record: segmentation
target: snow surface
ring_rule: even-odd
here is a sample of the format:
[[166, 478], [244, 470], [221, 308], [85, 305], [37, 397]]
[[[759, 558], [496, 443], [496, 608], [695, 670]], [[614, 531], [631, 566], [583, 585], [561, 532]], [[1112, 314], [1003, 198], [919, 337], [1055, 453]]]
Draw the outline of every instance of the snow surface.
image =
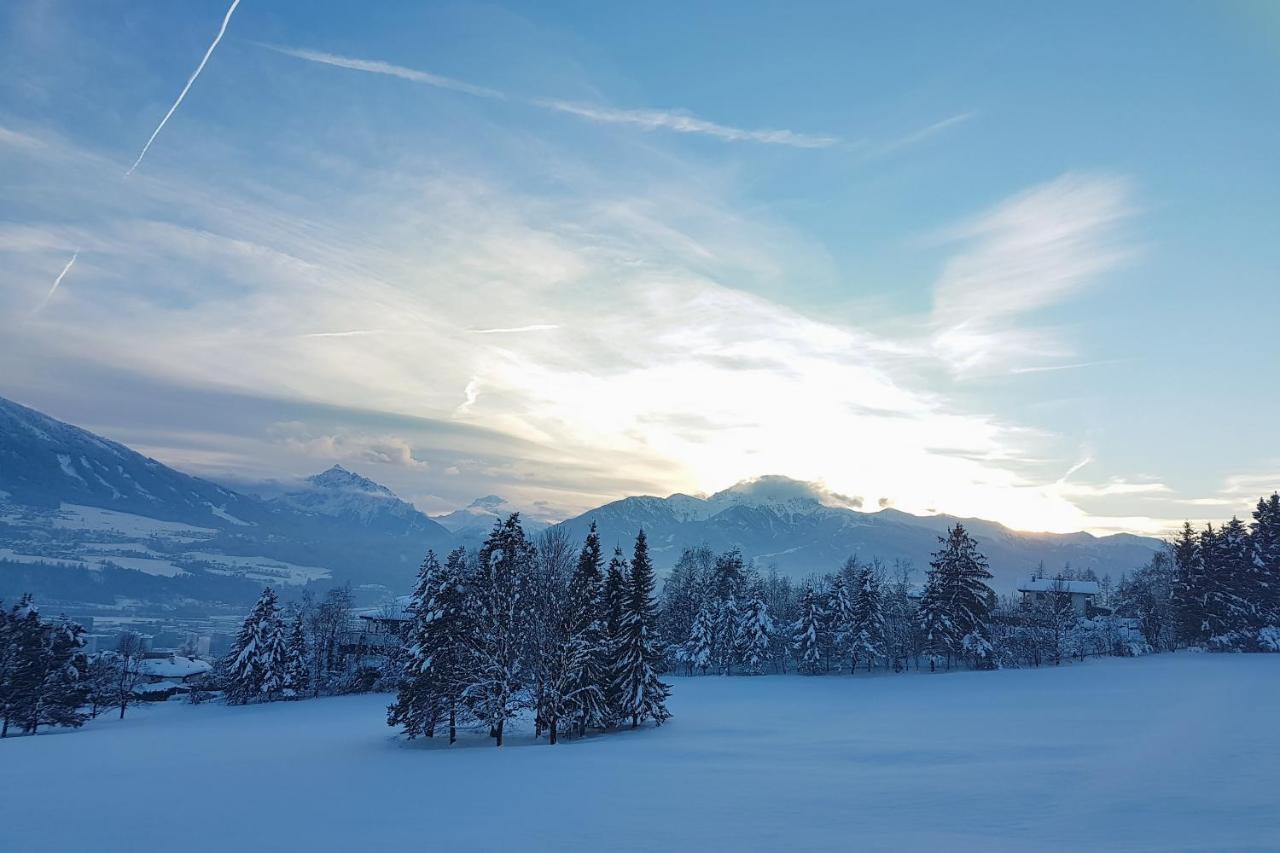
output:
[[296, 564], [267, 557], [232, 555], [201, 551], [189, 551], [182, 554], [183, 558], [204, 561], [219, 566], [209, 570], [217, 574], [242, 576], [246, 578], [271, 582], [281, 582], [293, 585], [304, 585], [309, 581], [327, 578], [332, 575], [329, 569], [321, 567]]
[[[355, 696], [239, 708], [175, 703], [132, 709], [124, 722], [104, 717], [82, 730], [0, 742], [0, 819], [8, 849], [27, 853], [175, 849], [189, 851], [284, 850], [594, 851], [1107, 850], [1276, 850], [1280, 829], [1275, 800], [1280, 768], [1280, 655], [1175, 655], [1003, 672], [839, 677], [675, 678], [669, 724], [548, 747], [522, 733], [497, 750], [479, 733], [454, 746], [396, 738], [383, 722], [388, 695]], [[74, 815], [52, 795], [74, 784]]]
[[128, 513], [74, 504], [63, 503], [53, 523], [56, 528], [104, 531], [140, 537], [155, 536], [178, 542], [187, 542], [211, 538], [218, 532], [214, 529], [176, 522], [169, 522]]

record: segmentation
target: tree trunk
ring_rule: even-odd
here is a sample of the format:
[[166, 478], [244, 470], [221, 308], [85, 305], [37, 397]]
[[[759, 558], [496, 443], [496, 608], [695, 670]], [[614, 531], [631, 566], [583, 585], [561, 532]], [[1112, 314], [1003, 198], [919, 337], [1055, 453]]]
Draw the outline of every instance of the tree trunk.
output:
[[495, 728], [496, 746], [501, 747], [503, 744], [503, 734], [504, 732], [505, 720], [500, 720]]
[[549, 743], [553, 745], [558, 744], [558, 720], [553, 716], [549, 721], [548, 725], [549, 739]]
[[449, 743], [452, 744], [456, 742], [457, 731], [456, 722], [456, 708], [452, 706], [450, 707], [449, 726]]
[[121, 701], [119, 708], [119, 719], [123, 720], [125, 717], [125, 713], [127, 705], [127, 701]]

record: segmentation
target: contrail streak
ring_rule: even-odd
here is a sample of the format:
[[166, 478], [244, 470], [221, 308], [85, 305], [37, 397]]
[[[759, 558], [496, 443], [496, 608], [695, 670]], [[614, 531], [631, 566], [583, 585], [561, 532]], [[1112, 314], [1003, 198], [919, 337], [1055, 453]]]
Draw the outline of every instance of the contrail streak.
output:
[[75, 250], [72, 256], [55, 279], [51, 287], [41, 302], [32, 312], [32, 316], [40, 312], [47, 304], [58, 289], [61, 283], [74, 264], [78, 256], [79, 251]]
[[175, 101], [153, 132], [139, 154], [137, 159], [124, 175], [125, 178], [129, 177], [140, 164], [154, 141], [169, 119], [180, 105], [193, 84], [204, 68], [214, 50], [224, 36], [230, 20], [240, 1], [233, 0], [223, 19], [220, 29], [193, 73]]
[[380, 334], [387, 334], [386, 330], [378, 329], [358, 329], [354, 330], [305, 333], [300, 337], [311, 338], [347, 337]]
[[517, 333], [552, 330], [558, 329], [560, 326], [553, 324], [535, 324], [526, 326], [502, 328], [474, 329], [470, 330], [473, 334], [494, 334]]

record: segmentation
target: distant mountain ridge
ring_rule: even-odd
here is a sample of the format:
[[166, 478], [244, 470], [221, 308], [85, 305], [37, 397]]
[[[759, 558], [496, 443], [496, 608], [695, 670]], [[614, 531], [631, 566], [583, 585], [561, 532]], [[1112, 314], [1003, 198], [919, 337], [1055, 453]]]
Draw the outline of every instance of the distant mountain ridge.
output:
[[[447, 550], [454, 542], [452, 534], [382, 485], [338, 466], [306, 479], [304, 487], [266, 500], [174, 470], [127, 447], [0, 397], [0, 561], [29, 566], [52, 563], [87, 569], [108, 565], [156, 576], [155, 584], [172, 586], [174, 603], [193, 594], [237, 596], [245, 591], [227, 579], [300, 585], [311, 580], [381, 586], [397, 592], [409, 585], [426, 549]], [[16, 592], [0, 588], [3, 597]]]
[[[153, 532], [130, 536], [113, 529], [114, 548], [134, 547], [132, 566], [148, 566], [141, 553], [166, 571], [189, 577], [205, 570], [248, 577], [271, 577], [274, 565], [295, 583], [318, 577], [311, 567], [323, 567], [334, 580], [404, 591], [428, 547], [442, 553], [460, 544], [473, 548], [512, 507], [503, 498], [490, 494], [459, 510], [431, 519], [381, 484], [338, 465], [306, 479], [303, 485], [271, 498], [254, 497], [175, 470], [119, 444], [0, 397], [0, 561], [6, 554], [86, 562], [84, 540], [104, 537], [69, 532], [86, 513], [75, 509], [69, 521], [65, 507], [89, 507], [156, 520], [151, 526], [128, 522], [140, 530], [177, 522], [199, 528], [199, 553], [175, 535], [157, 540]], [[628, 547], [641, 527], [645, 528], [658, 569], [670, 568], [684, 548], [704, 544], [719, 552], [737, 546], [749, 560], [795, 577], [835, 570], [848, 556], [910, 560], [922, 577], [939, 535], [959, 519], [966, 523], [992, 564], [998, 590], [1007, 590], [1042, 561], [1051, 571], [1066, 565], [1116, 576], [1145, 562], [1162, 543], [1138, 536], [1021, 533], [987, 520], [913, 515], [891, 509], [861, 513], [855, 500], [787, 477], [770, 476], [740, 483], [708, 497], [684, 495], [626, 497], [555, 524], [580, 542], [592, 521], [598, 523], [604, 544]], [[534, 532], [546, 525], [532, 521], [526, 528]], [[242, 569], [251, 558], [259, 569]]]
[[783, 574], [799, 577], [836, 570], [851, 554], [863, 559], [879, 558], [888, 564], [895, 560], [909, 560], [921, 578], [941, 534], [959, 521], [972, 532], [991, 565], [997, 591], [1008, 591], [1042, 562], [1051, 572], [1067, 566], [1117, 576], [1146, 562], [1163, 545], [1159, 540], [1127, 534], [1099, 537], [1086, 533], [1057, 534], [1017, 532], [992, 521], [943, 515], [916, 516], [890, 508], [868, 513], [853, 509], [853, 500], [825, 492], [810, 484], [772, 475], [738, 484], [705, 499], [677, 493], [666, 498], [643, 496], [623, 498], [558, 524], [575, 538], [583, 538], [592, 521], [597, 524], [604, 545], [626, 547], [641, 527], [645, 529], [656, 564], [666, 567], [674, 563], [686, 546], [705, 544], [718, 552], [735, 546], [761, 567], [774, 566]]

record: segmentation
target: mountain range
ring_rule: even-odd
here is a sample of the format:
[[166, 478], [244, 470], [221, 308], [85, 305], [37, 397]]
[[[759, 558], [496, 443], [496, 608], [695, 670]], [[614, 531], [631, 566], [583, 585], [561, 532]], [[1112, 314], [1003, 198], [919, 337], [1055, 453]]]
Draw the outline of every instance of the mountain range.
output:
[[[263, 583], [300, 585], [348, 582], [371, 598], [406, 590], [425, 551], [477, 546], [494, 522], [513, 510], [501, 497], [491, 494], [449, 514], [431, 518], [381, 484], [337, 465], [306, 479], [299, 487], [265, 499], [182, 473], [119, 444], [0, 397], [0, 597], [32, 589], [47, 599], [108, 603], [124, 598], [176, 606], [193, 602], [250, 600]], [[1162, 543], [1134, 535], [1049, 534], [1014, 531], [994, 522], [941, 515], [917, 516], [891, 509], [863, 513], [813, 485], [776, 475], [747, 481], [707, 497], [684, 495], [626, 497], [555, 524], [579, 541], [594, 521], [606, 546], [628, 547], [640, 528], [645, 528], [658, 568], [670, 568], [686, 547], [704, 544], [718, 552], [735, 546], [758, 565], [795, 577], [833, 570], [849, 556], [909, 561], [922, 571], [946, 527], [963, 520], [991, 562], [997, 590], [1006, 591], [1042, 562], [1052, 570], [1064, 565], [1117, 575], [1144, 563]]]

